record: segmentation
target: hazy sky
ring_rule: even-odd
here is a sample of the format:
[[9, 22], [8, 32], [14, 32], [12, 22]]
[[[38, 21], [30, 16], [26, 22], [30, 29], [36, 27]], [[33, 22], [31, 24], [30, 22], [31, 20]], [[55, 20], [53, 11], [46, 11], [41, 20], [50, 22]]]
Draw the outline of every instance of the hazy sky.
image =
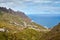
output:
[[0, 0], [0, 6], [1, 6], [14, 9], [15, 10], [17, 10], [25, 12], [27, 14], [60, 14], [60, 0]]

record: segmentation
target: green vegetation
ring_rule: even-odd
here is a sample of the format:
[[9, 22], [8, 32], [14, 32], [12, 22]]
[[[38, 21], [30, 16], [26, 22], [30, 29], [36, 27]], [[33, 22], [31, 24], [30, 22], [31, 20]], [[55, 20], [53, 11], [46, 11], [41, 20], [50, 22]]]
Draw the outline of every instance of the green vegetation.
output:
[[[23, 18], [18, 15], [16, 15], [12, 13], [7, 13], [7, 12], [4, 12], [4, 11], [0, 12], [0, 30], [2, 29], [4, 29], [5, 31], [0, 31], [0, 40], [39, 40], [42, 35], [44, 34], [45, 32], [41, 32], [34, 29], [39, 29], [40, 30], [40, 29], [44, 29], [44, 27], [41, 26], [37, 24], [32, 22], [27, 22], [27, 21], [23, 20]], [[28, 26], [29, 24], [30, 26]], [[20, 15], [23, 16], [23, 15]], [[46, 28], [45, 28], [46, 31]], [[2, 12], [3, 12], [3, 13]], [[3, 14], [3, 15], [2, 15]], [[36, 27], [35, 26], [36, 26]]]
[[[30, 19], [23, 16], [24, 14], [20, 16], [21, 15], [17, 13], [19, 13], [18, 11], [15, 15], [14, 13], [16, 13], [14, 11], [10, 12], [8, 12], [0, 11], [0, 40], [60, 40], [60, 24], [56, 26], [52, 29], [50, 31], [42, 26], [35, 23], [36, 22], [32, 22], [29, 20]], [[28, 21], [25, 20], [27, 19]], [[25, 17], [26, 19], [24, 19]], [[6, 11], [6, 10], [5, 9], [5, 11]], [[25, 14], [25, 16], [26, 16], [26, 15]]]
[[2, 12], [0, 10], [0, 15], [2, 15]]
[[42, 40], [60, 40], [60, 24], [59, 24], [55, 26], [51, 29], [52, 30], [44, 34], [45, 35], [40, 38]]

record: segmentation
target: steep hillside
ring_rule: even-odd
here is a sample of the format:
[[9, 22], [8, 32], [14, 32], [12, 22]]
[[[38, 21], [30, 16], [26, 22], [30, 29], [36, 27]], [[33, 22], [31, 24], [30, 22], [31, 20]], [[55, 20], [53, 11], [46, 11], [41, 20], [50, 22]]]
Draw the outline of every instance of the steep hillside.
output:
[[0, 11], [7, 13], [18, 16], [24, 20], [25, 21], [30, 22], [32, 20], [22, 12], [20, 11], [15, 11], [9, 8], [10, 9], [8, 9], [4, 7], [0, 7]]
[[[14, 11], [11, 9], [10, 8], [8, 9], [4, 7], [0, 7], [0, 22], [3, 22], [1, 23], [0, 24], [2, 24], [2, 26], [5, 22], [5, 25], [11, 25], [18, 26], [22, 26], [26, 27], [29, 26], [33, 28], [36, 28], [45, 29], [47, 28], [42, 27], [44, 26], [39, 25], [34, 22], [31, 22], [33, 21], [22, 12], [16, 11]], [[40, 27], [39, 28], [39, 26], [40, 26]]]
[[18, 11], [15, 11], [9, 8], [10, 9], [8, 9], [4, 7], [0, 7], [0, 40], [60, 40], [60, 23], [52, 28], [53, 29], [47, 29], [42, 26], [37, 24], [38, 23], [32, 22], [32, 20], [22, 12]]
[[45, 34], [43, 35], [45, 36], [42, 36], [41, 40], [60, 40], [60, 22], [59, 24], [53, 27], [50, 32], [49, 32]]
[[44, 28], [43, 26], [39, 25], [34, 22], [32, 22], [30, 18], [26, 16], [23, 12], [15, 11], [14, 11], [11, 9], [10, 8], [8, 9], [4, 7], [0, 7], [0, 40], [39, 40], [41, 36], [47, 32], [48, 32], [48, 29]]

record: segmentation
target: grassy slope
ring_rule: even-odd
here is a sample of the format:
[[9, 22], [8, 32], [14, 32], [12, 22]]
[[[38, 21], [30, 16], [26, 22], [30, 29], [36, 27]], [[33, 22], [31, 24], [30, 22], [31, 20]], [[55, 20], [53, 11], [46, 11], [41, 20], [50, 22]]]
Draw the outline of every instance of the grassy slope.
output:
[[[23, 22], [25, 22], [24, 20], [22, 20], [22, 18], [20, 18], [20, 16], [14, 15], [9, 13], [5, 13], [5, 12], [0, 12], [0, 28], [5, 28], [6, 30], [9, 30], [4, 32], [0, 32], [0, 38], [1, 40], [39, 40], [40, 38], [45, 32], [40, 32], [40, 31], [37, 31], [33, 29], [29, 29], [28, 27], [24, 28], [24, 23]], [[33, 27], [37, 29], [39, 28], [39, 29], [44, 29], [44, 30], [47, 30], [43, 27], [35, 23], [28, 23], [29, 25], [33, 25], [38, 27]], [[15, 24], [16, 22], [17, 24]], [[18, 26], [17, 24], [19, 24]], [[27, 22], [26, 22], [27, 23]], [[22, 25], [22, 26], [21, 26]], [[29, 26], [30, 27], [30, 26]], [[24, 28], [24, 29], [23, 28]]]
[[57, 25], [53, 27], [55, 28], [52, 28], [50, 32], [47, 33], [42, 36], [41, 40], [60, 40], [60, 24]]
[[[0, 40], [60, 40], [60, 24], [56, 26], [50, 31], [49, 32], [47, 31], [39, 31], [35, 30], [35, 29], [44, 30], [48, 30], [46, 28], [42, 27], [42, 26], [37, 24], [33, 22], [27, 22], [29, 23], [26, 22], [27, 25], [31, 25], [31, 26], [27, 26], [25, 29], [24, 26], [25, 28], [24, 23], [25, 22], [20, 16], [8, 13], [2, 12], [0, 12], [0, 28], [4, 28], [9, 31], [1, 32], [0, 33]], [[32, 25], [32, 28], [36, 28], [34, 29], [28, 29], [31, 28]], [[16, 23], [17, 23], [17, 24], [16, 25]], [[18, 24], [20, 25], [17, 25]], [[22, 25], [22, 26], [21, 27], [21, 25]]]

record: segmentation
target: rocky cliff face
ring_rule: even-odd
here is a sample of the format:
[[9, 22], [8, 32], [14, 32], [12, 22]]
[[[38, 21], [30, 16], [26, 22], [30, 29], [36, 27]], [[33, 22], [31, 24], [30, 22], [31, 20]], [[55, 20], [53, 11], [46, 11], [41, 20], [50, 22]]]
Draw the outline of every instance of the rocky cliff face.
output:
[[19, 16], [20, 17], [27, 22], [31, 22], [31, 20], [27, 15], [26, 16], [24, 12], [19, 11], [15, 11], [9, 8], [8, 10], [6, 7], [0, 7], [0, 11], [2, 11], [6, 13], [10, 13], [10, 14]]

